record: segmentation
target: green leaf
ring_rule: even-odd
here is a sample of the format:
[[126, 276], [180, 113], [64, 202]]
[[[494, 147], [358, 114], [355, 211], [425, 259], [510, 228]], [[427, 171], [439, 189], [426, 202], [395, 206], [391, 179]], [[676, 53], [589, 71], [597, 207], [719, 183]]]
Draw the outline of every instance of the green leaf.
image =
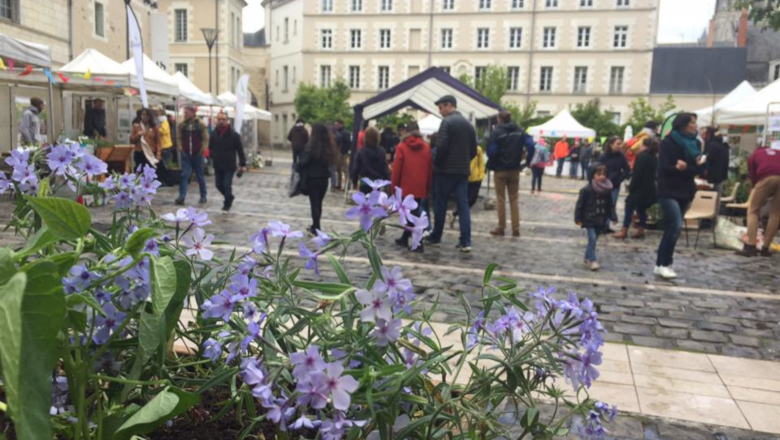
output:
[[376, 247], [372, 246], [368, 248], [368, 256], [373, 270], [375, 275], [381, 279], [382, 279], [382, 274], [381, 270], [382, 266], [382, 260], [380, 256]]
[[166, 309], [177, 291], [177, 280], [176, 269], [170, 256], [160, 258], [152, 258], [150, 262], [150, 279], [153, 309], [155, 314], [159, 317], [163, 317]]
[[529, 430], [533, 428], [538, 422], [540, 414], [538, 409], [536, 407], [532, 407], [527, 409], [520, 421], [522, 427]]
[[54, 365], [58, 332], [61, 326], [65, 311], [64, 297], [61, 291], [55, 289], [45, 294], [25, 293], [27, 282], [27, 273], [17, 273], [0, 289], [3, 293], [0, 304], [0, 359], [3, 369], [3, 380], [11, 417], [14, 422], [18, 438], [22, 440], [52, 438], [52, 429], [49, 416], [49, 408], [51, 404], [51, 373]]
[[493, 272], [500, 266], [496, 263], [492, 263], [486, 268], [483, 280], [483, 285], [488, 285], [490, 282], [492, 278]]
[[184, 392], [175, 388], [168, 388], [156, 396], [128, 419], [124, 422], [114, 434], [113, 438], [120, 440], [128, 440], [135, 435], [142, 435], [151, 432], [168, 421], [183, 413], [200, 401], [200, 397], [196, 394]]
[[344, 284], [351, 284], [350, 278], [348, 276], [346, 272], [341, 264], [334, 256], [328, 253], [326, 255], [330, 263], [333, 267], [338, 277], [340, 282]]
[[162, 342], [160, 329], [161, 323], [161, 318], [151, 311], [148, 306], [141, 310], [141, 317], [139, 325], [139, 355], [136, 361], [143, 365], [152, 357]]
[[48, 228], [44, 226], [31, 238], [27, 242], [24, 248], [17, 252], [16, 257], [19, 258], [23, 258], [33, 254], [52, 243], [56, 242], [57, 238]]
[[72, 266], [75, 265], [79, 258], [74, 253], [70, 252], [68, 253], [63, 253], [54, 255], [48, 258], [57, 265], [58, 269], [58, 275], [62, 277], [66, 275]]
[[176, 290], [173, 297], [168, 305], [165, 312], [166, 330], [166, 335], [170, 335], [178, 322], [190, 287], [192, 273], [190, 264], [186, 261], [179, 260], [174, 262], [176, 277]]
[[128, 239], [124, 247], [124, 251], [128, 254], [135, 256], [139, 254], [144, 248], [147, 241], [154, 236], [156, 231], [151, 228], [143, 228], [135, 231]]
[[348, 284], [334, 283], [314, 282], [298, 281], [294, 281], [293, 284], [294, 286], [314, 291], [320, 291], [325, 294], [332, 295], [339, 295], [352, 288], [352, 286]]
[[0, 285], [7, 283], [11, 278], [17, 271], [13, 261], [13, 257], [14, 253], [10, 249], [6, 248], [0, 248]]
[[32, 293], [41, 294], [49, 292], [54, 289], [62, 286], [61, 278], [57, 276], [58, 267], [55, 263], [48, 259], [43, 259], [27, 265], [21, 269], [27, 273], [27, 284], [26, 291]]
[[91, 216], [89, 210], [84, 206], [67, 199], [48, 197], [39, 197], [37, 198], [27, 198], [29, 203], [55, 237], [65, 240], [75, 240], [84, 237], [91, 227]]
[[68, 308], [72, 308], [81, 304], [87, 305], [93, 309], [97, 312], [105, 316], [105, 312], [104, 312], [102, 307], [97, 301], [91, 294], [77, 293], [66, 296], [66, 304]]

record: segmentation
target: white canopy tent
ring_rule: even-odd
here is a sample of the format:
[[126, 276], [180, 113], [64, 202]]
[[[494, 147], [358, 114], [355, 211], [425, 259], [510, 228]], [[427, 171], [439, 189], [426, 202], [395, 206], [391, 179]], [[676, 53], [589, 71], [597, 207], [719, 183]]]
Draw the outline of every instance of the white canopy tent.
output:
[[552, 119], [541, 125], [529, 128], [528, 133], [535, 137], [542, 135], [552, 137], [561, 137], [565, 135], [569, 137], [577, 137], [584, 138], [595, 137], [596, 133], [594, 130], [583, 126], [572, 116], [568, 109], [564, 109]]
[[59, 69], [60, 72], [72, 74], [84, 74], [88, 71], [93, 75], [103, 77], [115, 77], [118, 79], [127, 79], [128, 73], [127, 69], [120, 64], [95, 49], [89, 48], [80, 54], [66, 65]]
[[[153, 92], [173, 96], [179, 96], [179, 86], [176, 80], [163, 70], [152, 60], [144, 53], [143, 59], [144, 79], [145, 86], [148, 92]], [[121, 64], [131, 76], [131, 80], [135, 87], [138, 87], [135, 72], [135, 62], [133, 57]]]
[[[247, 118], [265, 121], [271, 121], [271, 113], [265, 110], [260, 109], [249, 104], [245, 104], [244, 113], [245, 117]], [[230, 117], [235, 116], [235, 107], [237, 100], [236, 95], [231, 92], [225, 92], [217, 96], [217, 99], [225, 105], [224, 109]]]
[[210, 105], [219, 105], [215, 98], [210, 94], [203, 92], [196, 86], [181, 72], [177, 72], [171, 77], [177, 82], [181, 96], [190, 101], [197, 104]]
[[746, 99], [736, 104], [724, 108], [719, 111], [718, 122], [727, 124], [744, 125], [764, 125], [766, 122], [766, 117], [769, 104], [774, 103], [780, 104], [780, 78]]
[[44, 45], [16, 39], [6, 35], [0, 34], [0, 53], [4, 57], [12, 59], [19, 63], [29, 64], [42, 67], [51, 67], [51, 57], [50, 48]]
[[433, 114], [430, 114], [418, 122], [420, 129], [421, 134], [426, 135], [430, 135], [434, 133], [437, 133], [441, 124], [441, 118]]
[[698, 117], [697, 122], [699, 126], [708, 126], [712, 124], [714, 119], [716, 123], [720, 121], [723, 109], [736, 105], [745, 101], [753, 96], [758, 92], [748, 81], [744, 81], [714, 105], [695, 111]]

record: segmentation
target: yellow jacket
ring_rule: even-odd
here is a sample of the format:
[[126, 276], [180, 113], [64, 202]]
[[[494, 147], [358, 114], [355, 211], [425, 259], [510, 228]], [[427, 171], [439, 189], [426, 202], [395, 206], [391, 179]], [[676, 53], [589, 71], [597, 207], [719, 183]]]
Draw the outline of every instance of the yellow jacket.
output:
[[160, 140], [161, 149], [165, 150], [173, 146], [170, 129], [170, 126], [167, 120], [165, 120], [159, 125], [158, 129]]
[[486, 163], [483, 150], [481, 146], [477, 146], [477, 154], [472, 160], [470, 164], [470, 171], [469, 182], [480, 182], [484, 179], [486, 172]]

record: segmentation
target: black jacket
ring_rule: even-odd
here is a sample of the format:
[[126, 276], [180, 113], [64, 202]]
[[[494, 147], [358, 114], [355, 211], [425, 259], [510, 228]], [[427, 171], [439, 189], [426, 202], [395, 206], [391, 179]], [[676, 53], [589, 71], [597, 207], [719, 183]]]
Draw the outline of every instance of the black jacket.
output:
[[305, 127], [305, 126], [296, 124], [290, 131], [288, 135], [288, 139], [291, 143], [292, 149], [294, 152], [299, 153], [303, 151], [305, 147], [309, 140], [309, 134]]
[[310, 179], [328, 179], [330, 176], [330, 166], [328, 163], [317, 158], [312, 155], [308, 147], [303, 150], [301, 157], [296, 165], [296, 170]]
[[105, 109], [98, 110], [90, 108], [85, 111], [84, 130], [84, 135], [94, 139], [96, 133], [101, 136], [105, 137], [107, 136], [106, 127], [106, 116]]
[[241, 167], [246, 167], [246, 159], [240, 135], [230, 126], [222, 136], [217, 128], [213, 130], [209, 139], [209, 153], [215, 170], [224, 171], [233, 171], [237, 170], [236, 161], [237, 156]]
[[350, 152], [352, 144], [351, 139], [351, 135], [347, 129], [343, 127], [338, 129], [335, 136], [335, 141], [337, 146], [342, 154], [347, 154]]
[[380, 146], [384, 149], [386, 154], [391, 154], [391, 161], [394, 156], [395, 150], [397, 146], [401, 141], [400, 137], [396, 133], [391, 130], [385, 130], [381, 133], [380, 140]]
[[526, 166], [530, 166], [535, 150], [533, 139], [522, 129], [512, 122], [500, 124], [495, 127], [488, 142], [487, 153], [488, 157], [487, 168], [494, 171], [521, 170], [523, 167], [522, 163], [524, 148], [526, 156]]
[[581, 159], [581, 155], [582, 149], [581, 145], [576, 145], [576, 146], [572, 148], [569, 154], [569, 158], [572, 163], [579, 163]]
[[637, 157], [629, 186], [629, 192], [628, 199], [640, 206], [644, 206], [649, 207], [657, 201], [656, 196], [656, 180], [658, 164], [658, 158], [650, 151], [646, 150]]
[[599, 157], [598, 162], [606, 165], [608, 178], [616, 188], [627, 178], [630, 172], [630, 167], [626, 158], [621, 152], [614, 152], [610, 154], [603, 154]]
[[468, 120], [464, 118], [460, 112], [455, 111], [443, 119], [438, 132], [437, 139], [435, 162], [435, 171], [442, 174], [463, 175], [468, 176], [470, 172], [470, 163], [477, 153], [477, 141], [475, 129]]
[[714, 184], [718, 184], [728, 179], [729, 157], [729, 148], [728, 144], [724, 143], [722, 137], [715, 137], [705, 143], [705, 153], [707, 157], [707, 161], [706, 165], [707, 171], [707, 182]]
[[358, 152], [355, 165], [352, 169], [352, 173], [351, 178], [356, 187], [358, 179], [367, 178], [374, 180], [380, 179], [389, 180], [390, 174], [387, 162], [385, 150], [381, 147], [364, 147]]
[[[683, 201], [689, 201], [693, 200], [696, 190], [694, 178], [702, 172], [702, 168], [694, 162], [688, 160], [684, 151], [684, 147], [675, 142], [669, 134], [661, 143], [660, 148], [658, 162], [658, 172], [657, 195], [658, 199], [665, 198], [670, 198]], [[679, 171], [676, 166], [678, 160], [687, 162], [687, 168], [683, 171]]]
[[611, 192], [605, 192], [600, 194], [593, 190], [590, 180], [587, 185], [580, 190], [575, 210], [575, 223], [581, 223], [582, 228], [594, 228], [601, 232], [606, 230], [607, 220], [617, 221], [616, 213], [612, 201]]

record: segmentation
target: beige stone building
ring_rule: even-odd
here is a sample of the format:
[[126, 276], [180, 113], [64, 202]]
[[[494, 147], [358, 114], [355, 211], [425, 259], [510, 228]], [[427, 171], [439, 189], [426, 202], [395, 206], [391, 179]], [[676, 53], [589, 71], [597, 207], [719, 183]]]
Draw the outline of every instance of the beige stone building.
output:
[[271, 106], [278, 129], [273, 142], [280, 142], [295, 117], [293, 100], [300, 82], [326, 85], [340, 77], [353, 89], [352, 101], [359, 102], [412, 76], [430, 66], [440, 66], [455, 76], [463, 74], [479, 77], [488, 65], [505, 66], [510, 76], [510, 88], [507, 98], [522, 105], [535, 100], [539, 114], [553, 114], [567, 106], [597, 98], [613, 113], [616, 122], [624, 122], [629, 116], [628, 103], [639, 97], [648, 97], [653, 53], [657, 33], [659, 0], [265, 0], [267, 30], [271, 51], [269, 79]]

